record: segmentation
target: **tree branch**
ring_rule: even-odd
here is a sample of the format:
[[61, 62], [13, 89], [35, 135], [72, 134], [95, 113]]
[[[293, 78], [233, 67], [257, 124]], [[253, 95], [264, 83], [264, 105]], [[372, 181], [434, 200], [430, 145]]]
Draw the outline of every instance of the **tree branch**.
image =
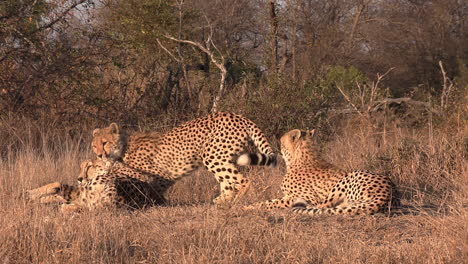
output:
[[215, 48], [219, 53], [219, 51], [212, 41], [211, 35], [207, 41], [207, 47], [204, 47], [201, 43], [193, 41], [180, 39], [175, 38], [169, 35], [165, 35], [165, 37], [171, 40], [181, 43], [189, 44], [198, 48], [209, 56], [213, 64], [220, 70], [221, 74], [220, 86], [219, 87], [218, 94], [214, 97], [212, 105], [210, 111], [213, 112], [218, 112], [218, 104], [221, 99], [224, 92], [227, 72], [225, 65], [225, 58], [220, 53], [221, 61], [218, 61], [213, 52], [209, 48], [209, 44], [212, 44]]
[[78, 0], [78, 1], [74, 3], [68, 7], [57, 17], [48, 23], [39, 27], [28, 34], [28, 36], [36, 33], [41, 30], [52, 27], [54, 25], [61, 20], [73, 9], [87, 1], [89, 0]]
[[446, 109], [448, 105], [448, 101], [452, 90], [453, 90], [454, 85], [452, 81], [448, 78], [444, 69], [442, 61], [439, 61], [439, 65], [443, 78], [443, 87], [441, 95], [441, 100], [440, 104], [441, 109], [445, 110]]
[[[44, 29], [50, 28], [64, 18], [70, 11], [74, 9], [78, 6], [89, 0], [78, 0], [68, 7], [63, 11], [54, 19], [50, 21], [50, 22], [38, 27], [32, 31], [27, 34], [24, 34], [20, 32], [15, 28], [13, 28], [13, 32], [14, 31], [22, 38], [31, 45], [34, 46], [34, 45], [29, 39], [29, 37]], [[20, 49], [16, 47], [13, 47], [8, 50], [4, 52], [3, 56], [0, 57], [0, 62], [4, 61], [10, 54]], [[1, 20], [10, 18], [7, 16], [2, 16], [4, 17], [0, 17]], [[30, 8], [35, 5], [36, 1], [31, 4]]]

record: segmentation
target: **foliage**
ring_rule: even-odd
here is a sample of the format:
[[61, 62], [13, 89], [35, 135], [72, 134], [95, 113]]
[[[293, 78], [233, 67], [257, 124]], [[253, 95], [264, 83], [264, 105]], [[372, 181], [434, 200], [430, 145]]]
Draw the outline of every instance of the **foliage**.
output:
[[339, 93], [337, 87], [339, 86], [346, 93], [353, 97], [358, 95], [357, 89], [357, 85], [362, 85], [368, 82], [368, 78], [358, 69], [352, 66], [348, 67], [338, 66], [330, 67], [324, 78], [320, 80], [317, 89], [319, 89], [319, 94], [326, 98], [336, 99]]
[[[344, 90], [350, 94], [353, 100], [359, 95], [356, 84], [364, 84], [368, 79], [356, 67], [350, 67], [334, 66], [327, 69], [322, 77], [317, 80], [309, 80], [302, 84], [294, 83], [290, 76], [284, 75], [279, 75], [267, 79], [265, 83], [258, 84], [250, 83], [250, 86], [258, 86], [257, 92], [248, 95], [245, 104], [245, 112], [273, 134], [279, 136], [286, 131], [295, 128], [311, 128], [322, 124], [327, 115], [328, 111], [346, 106], [347, 103], [343, 96], [337, 88], [337, 86], [341, 86]], [[225, 104], [228, 109], [235, 109], [236, 102], [230, 102]], [[229, 97], [225, 100], [239, 100], [239, 93], [237, 96]]]
[[[5, 33], [14, 25], [14, 30], [12, 37], [18, 39], [22, 39], [22, 36], [28, 36], [39, 28], [38, 27], [42, 22], [43, 15], [50, 11], [53, 6], [49, 1], [41, 0], [43, 1], [27, 0], [22, 1], [12, 0], [7, 0], [0, 2], [0, 18], [2, 29], [2, 37], [6, 37]], [[14, 24], [9, 22], [9, 20], [15, 18]]]

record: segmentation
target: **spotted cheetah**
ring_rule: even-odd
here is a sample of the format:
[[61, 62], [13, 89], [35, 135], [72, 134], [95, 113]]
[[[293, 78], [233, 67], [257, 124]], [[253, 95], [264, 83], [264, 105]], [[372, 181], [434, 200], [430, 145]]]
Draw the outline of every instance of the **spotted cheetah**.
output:
[[[121, 160], [130, 167], [160, 176], [168, 180], [175, 181], [185, 176], [202, 165], [212, 173], [220, 184], [221, 194], [213, 200], [216, 205], [236, 200], [244, 194], [249, 185], [249, 180], [240, 173], [236, 165], [243, 165], [247, 160], [251, 165], [276, 166], [276, 156], [264, 134], [255, 123], [241, 115], [230, 113], [220, 112], [192, 120], [174, 128], [166, 133], [135, 133], [128, 136], [115, 122], [104, 128], [98, 128], [93, 131], [92, 148], [99, 158], [113, 160]], [[260, 152], [256, 154], [245, 153], [245, 148], [251, 140]]]
[[393, 184], [388, 177], [360, 170], [349, 173], [335, 167], [321, 158], [313, 143], [313, 137], [315, 130], [305, 131], [295, 129], [284, 134], [281, 138], [281, 153], [285, 161], [287, 172], [283, 180], [281, 188], [284, 196], [280, 198], [258, 203], [245, 208], [264, 208], [268, 209], [293, 207], [293, 212], [312, 215], [325, 214], [347, 214], [351, 215], [366, 214], [372, 214], [385, 209], [391, 204], [397, 205], [396, 191]]
[[[62, 203], [61, 210], [65, 212], [77, 211], [83, 208], [92, 209], [107, 207], [123, 207], [131, 209], [141, 208], [147, 206], [164, 202], [163, 198], [160, 190], [154, 190], [147, 182], [149, 176], [137, 171], [133, 171], [120, 162], [114, 162], [99, 160], [92, 161], [88, 160], [81, 164], [81, 172], [79, 177], [77, 186], [73, 186], [56, 182], [29, 191], [27, 192], [29, 200], [39, 200], [40, 203]], [[132, 174], [132, 178], [123, 172]]]

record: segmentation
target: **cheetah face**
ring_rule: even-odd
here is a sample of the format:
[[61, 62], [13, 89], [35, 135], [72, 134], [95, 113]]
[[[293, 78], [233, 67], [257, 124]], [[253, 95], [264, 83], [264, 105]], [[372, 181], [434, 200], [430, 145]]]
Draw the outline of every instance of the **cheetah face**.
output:
[[80, 172], [78, 179], [78, 184], [80, 184], [87, 180], [88, 170], [92, 163], [92, 161], [90, 160], [85, 160], [87, 161], [83, 161], [80, 166], [81, 169]]
[[281, 144], [281, 153], [288, 167], [293, 159], [300, 158], [301, 151], [307, 146], [311, 144], [311, 140], [316, 130], [306, 131], [302, 131], [298, 129], [294, 129], [286, 133], [282, 136], [280, 140]]
[[111, 163], [107, 161], [99, 160], [87, 160], [81, 163], [81, 170], [80, 175], [78, 179], [79, 184], [83, 184], [99, 176], [107, 174], [110, 169], [111, 165]]
[[121, 158], [123, 154], [124, 143], [125, 137], [123, 133], [121, 133], [117, 123], [113, 123], [108, 126], [110, 127], [102, 128], [98, 128], [93, 131], [93, 137], [92, 146], [93, 150], [96, 154], [99, 159], [108, 160], [115, 160]]

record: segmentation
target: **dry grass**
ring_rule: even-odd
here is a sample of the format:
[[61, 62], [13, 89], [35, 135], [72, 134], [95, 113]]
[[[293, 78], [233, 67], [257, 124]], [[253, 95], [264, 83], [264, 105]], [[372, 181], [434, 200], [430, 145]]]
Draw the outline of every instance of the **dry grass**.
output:
[[[217, 208], [209, 203], [219, 191], [216, 182], [206, 170], [200, 170], [177, 183], [168, 194], [171, 205], [136, 212], [118, 211], [87, 212], [73, 215], [62, 215], [55, 207], [27, 203], [20, 195], [26, 190], [56, 180], [73, 183], [79, 170], [78, 163], [92, 154], [88, 148], [89, 136], [71, 138], [61, 137], [46, 129], [30, 127], [20, 130], [4, 121], [0, 138], [2, 144], [0, 160], [0, 263], [465, 263], [468, 256], [467, 170], [466, 127], [449, 130], [426, 127], [416, 130], [387, 125], [385, 133], [369, 126], [344, 125], [330, 141], [322, 143], [327, 159], [346, 169], [362, 168], [391, 175], [404, 194], [404, 204], [414, 206], [417, 213], [388, 216], [382, 215], [351, 217], [333, 216], [316, 218], [292, 215], [285, 211], [244, 211], [237, 208]], [[279, 188], [284, 169], [282, 164], [278, 169], [246, 168], [245, 172], [253, 180], [252, 188], [241, 202], [245, 204], [280, 196]], [[57, 145], [52, 138], [59, 138]]]

